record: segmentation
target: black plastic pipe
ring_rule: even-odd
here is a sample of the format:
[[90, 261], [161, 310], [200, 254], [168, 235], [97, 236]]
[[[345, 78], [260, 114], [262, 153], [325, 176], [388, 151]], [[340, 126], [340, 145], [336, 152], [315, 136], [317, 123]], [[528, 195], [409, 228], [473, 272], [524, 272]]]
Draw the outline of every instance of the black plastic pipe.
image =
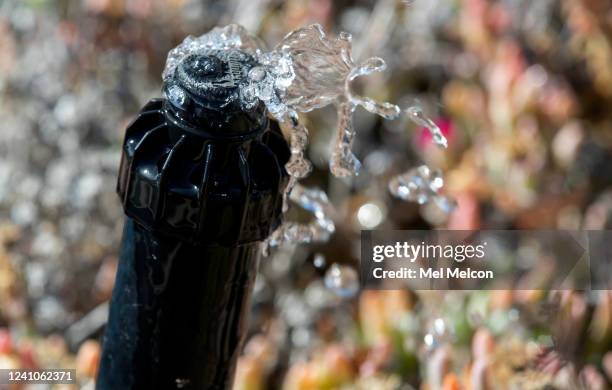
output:
[[233, 49], [193, 54], [182, 60], [164, 84], [164, 99], [154, 100], [146, 105], [126, 131], [118, 184], [118, 190], [126, 215], [120, 261], [108, 319], [96, 389], [231, 389], [236, 362], [240, 353], [250, 306], [249, 302], [258, 265], [259, 245], [280, 222], [282, 211], [282, 195], [288, 179], [284, 166], [289, 157], [289, 149], [276, 124], [268, 119], [262, 104], [246, 110], [240, 105], [239, 85], [256, 62], [247, 54]]

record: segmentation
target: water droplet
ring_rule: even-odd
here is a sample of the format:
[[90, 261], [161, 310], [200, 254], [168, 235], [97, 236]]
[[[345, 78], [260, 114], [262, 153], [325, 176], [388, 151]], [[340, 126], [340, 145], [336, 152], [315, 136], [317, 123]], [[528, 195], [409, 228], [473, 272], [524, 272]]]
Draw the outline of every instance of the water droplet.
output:
[[385, 216], [382, 207], [385, 207], [374, 203], [364, 203], [359, 209], [357, 213], [357, 219], [362, 227], [369, 229], [373, 229], [382, 223]]
[[436, 169], [432, 169], [425, 165], [414, 168], [403, 174], [398, 175], [392, 178], [389, 183], [389, 189], [392, 195], [404, 200], [416, 202], [421, 205], [432, 201], [445, 213], [451, 213], [456, 207], [456, 201], [438, 193], [444, 184], [443, 176], [441, 171]]
[[359, 289], [359, 280], [358, 275], [355, 269], [351, 267], [343, 265], [333, 264], [326, 273], [324, 280], [325, 286], [337, 295], [344, 298], [350, 298], [356, 295]]
[[263, 246], [263, 254], [267, 257], [270, 249], [281, 246], [285, 244], [295, 244], [317, 242], [324, 242], [328, 240], [331, 234], [335, 233], [335, 225], [331, 217], [333, 209], [325, 192], [317, 188], [306, 188], [300, 185], [295, 185], [289, 196], [290, 200], [300, 207], [309, 212], [315, 217], [313, 221], [307, 224], [303, 224], [292, 222], [285, 222], [275, 231], [271, 235], [265, 242]]
[[338, 126], [335, 144], [330, 162], [330, 170], [336, 177], [348, 177], [357, 174], [360, 169], [361, 164], [357, 158], [352, 152], [352, 146], [355, 133], [352, 121], [352, 117], [355, 105], [349, 102], [344, 102], [338, 106]]
[[265, 68], [260, 66], [256, 66], [249, 71], [248, 75], [249, 79], [256, 82], [261, 81], [266, 77], [266, 73]]
[[405, 110], [410, 120], [419, 125], [424, 127], [431, 133], [433, 141], [435, 144], [443, 148], [448, 148], [448, 142], [446, 138], [443, 134], [440, 128], [428, 117], [424, 114], [421, 107], [417, 106], [412, 106]]
[[185, 91], [177, 85], [173, 85], [168, 88], [166, 98], [175, 105], [175, 106], [180, 107], [184, 106], [185, 102], [186, 102], [187, 98]]
[[320, 253], [316, 253], [313, 259], [313, 264], [316, 268], [320, 269], [326, 266], [326, 260], [324, 255]]

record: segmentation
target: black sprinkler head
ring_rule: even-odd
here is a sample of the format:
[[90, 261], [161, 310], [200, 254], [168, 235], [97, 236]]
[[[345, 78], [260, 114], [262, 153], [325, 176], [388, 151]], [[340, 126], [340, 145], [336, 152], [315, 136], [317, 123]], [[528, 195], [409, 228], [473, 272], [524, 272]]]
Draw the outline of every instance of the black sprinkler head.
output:
[[[223, 128], [224, 133], [229, 130], [234, 132], [253, 128], [254, 123], [225, 125], [229, 117], [236, 113], [240, 113], [242, 118], [245, 113], [251, 118], [261, 117], [264, 111], [263, 103], [256, 105], [251, 109], [245, 110], [240, 101], [240, 89], [245, 83], [249, 70], [258, 65], [254, 58], [247, 53], [237, 50], [210, 50], [202, 53], [192, 54], [181, 60], [163, 86], [163, 92], [169, 104], [166, 107], [176, 118], [183, 121], [183, 125], [192, 127], [201, 125], [204, 118], [207, 125], [214, 121], [214, 126], [208, 126]], [[218, 118], [221, 111], [223, 118]]]
[[258, 63], [249, 54], [236, 50], [211, 50], [185, 57], [165, 80], [163, 88], [165, 99], [155, 99], [146, 104], [126, 131], [117, 189], [126, 215], [120, 263], [115, 284], [97, 384], [97, 390], [181, 389], [204, 390], [229, 389], [246, 330], [246, 324], [257, 267], [261, 242], [281, 224], [283, 196], [289, 177], [284, 167], [289, 158], [290, 150], [276, 123], [268, 118], [263, 103], [243, 107], [239, 94], [249, 72]]

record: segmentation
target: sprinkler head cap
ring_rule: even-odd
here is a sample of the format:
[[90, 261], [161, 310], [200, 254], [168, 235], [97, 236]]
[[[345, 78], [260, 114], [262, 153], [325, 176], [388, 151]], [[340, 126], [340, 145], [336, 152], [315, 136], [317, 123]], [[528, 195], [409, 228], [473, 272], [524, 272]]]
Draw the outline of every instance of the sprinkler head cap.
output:
[[227, 49], [223, 50], [208, 50], [186, 56], [176, 67], [171, 75], [164, 80], [163, 91], [166, 100], [164, 107], [167, 117], [174, 125], [193, 133], [217, 134], [222, 136], [244, 134], [263, 129], [267, 126], [267, 118], [264, 104], [260, 103], [246, 109], [241, 102], [241, 90], [247, 82], [249, 71], [259, 64], [251, 55], [236, 49]]
[[173, 73], [164, 84], [163, 90], [166, 98], [176, 110], [193, 114], [203, 110], [234, 112], [244, 110], [240, 104], [240, 89], [246, 80], [249, 70], [258, 65], [253, 57], [246, 53], [233, 49], [226, 50], [210, 50], [187, 56], [177, 65]]

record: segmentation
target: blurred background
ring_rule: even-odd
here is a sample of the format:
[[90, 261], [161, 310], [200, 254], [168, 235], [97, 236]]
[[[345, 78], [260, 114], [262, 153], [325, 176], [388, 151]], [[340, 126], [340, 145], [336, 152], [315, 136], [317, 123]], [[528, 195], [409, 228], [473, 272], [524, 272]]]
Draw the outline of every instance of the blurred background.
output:
[[[466, 292], [358, 291], [357, 267], [360, 229], [407, 228], [488, 229], [612, 229], [612, 5], [606, 0], [413, 0], [409, 1], [251, 0], [0, 0], [0, 368], [77, 368], [79, 387], [92, 389], [116, 266], [124, 216], [114, 190], [124, 128], [148, 99], [159, 96], [166, 53], [189, 34], [200, 35], [215, 26], [238, 22], [273, 47], [288, 31], [317, 22], [330, 33], [346, 31], [353, 35], [355, 60], [379, 55], [388, 62], [387, 72], [358, 80], [361, 94], [407, 106], [418, 103], [450, 140], [447, 151], [436, 148], [427, 132], [404, 118], [388, 121], [357, 109], [355, 154], [364, 162], [360, 175], [348, 182], [332, 178], [327, 167], [337, 119], [331, 107], [303, 116], [311, 135], [308, 155], [316, 170], [303, 184], [324, 188], [334, 206], [337, 231], [327, 244], [288, 246], [263, 259], [254, 297], [249, 338], [238, 368], [236, 389], [604, 389], [612, 383], [612, 296], [609, 292], [483, 291]], [[445, 193], [458, 201], [458, 208], [448, 216], [431, 204], [420, 206], [390, 197], [387, 186], [388, 178], [424, 163], [445, 172]], [[293, 209], [286, 218], [309, 219]]]

